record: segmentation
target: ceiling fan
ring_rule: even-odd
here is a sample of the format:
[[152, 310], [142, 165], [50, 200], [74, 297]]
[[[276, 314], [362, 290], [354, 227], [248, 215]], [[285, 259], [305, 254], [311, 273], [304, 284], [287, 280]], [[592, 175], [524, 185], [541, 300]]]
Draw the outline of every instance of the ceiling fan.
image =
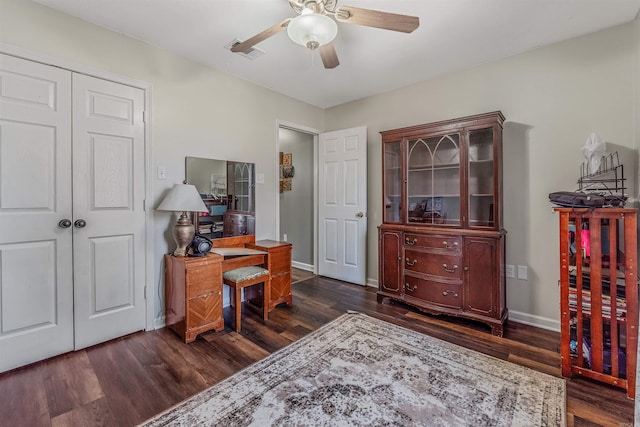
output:
[[338, 0], [288, 0], [291, 7], [299, 16], [292, 18], [288, 18], [277, 24], [232, 47], [231, 51], [236, 53], [245, 52], [255, 45], [278, 33], [286, 28], [289, 36], [293, 41], [314, 51], [318, 49], [325, 68], [330, 69], [339, 65], [339, 61], [334, 47], [332, 43], [337, 34], [337, 22], [354, 24], [401, 32], [410, 33], [419, 27], [419, 17], [410, 16], [347, 6], [337, 6]]

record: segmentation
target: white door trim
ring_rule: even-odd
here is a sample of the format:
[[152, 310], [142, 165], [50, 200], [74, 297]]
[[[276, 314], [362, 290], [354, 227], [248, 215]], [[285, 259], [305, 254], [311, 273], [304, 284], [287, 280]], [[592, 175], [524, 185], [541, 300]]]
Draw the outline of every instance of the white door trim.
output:
[[314, 139], [313, 156], [313, 192], [314, 190], [313, 207], [313, 273], [317, 274], [317, 263], [318, 215], [318, 166], [317, 162], [318, 156], [318, 139], [320, 131], [316, 129], [286, 121], [277, 119], [275, 130], [275, 146], [274, 167], [275, 173], [274, 200], [276, 200], [275, 207], [275, 240], [279, 240], [280, 232], [280, 205], [279, 200], [280, 196], [278, 180], [279, 180], [279, 154], [280, 150], [279, 143], [279, 131], [280, 127], [313, 135]]
[[70, 71], [138, 88], [144, 90], [145, 121], [145, 212], [146, 225], [145, 252], [146, 319], [146, 330], [155, 330], [154, 311], [154, 299], [152, 293], [154, 289], [154, 264], [155, 258], [154, 243], [153, 208], [156, 203], [153, 199], [152, 158], [151, 111], [152, 99], [152, 84], [91, 67], [89, 66], [31, 51], [5, 43], [0, 42], [0, 53], [14, 56], [31, 61], [66, 69]]

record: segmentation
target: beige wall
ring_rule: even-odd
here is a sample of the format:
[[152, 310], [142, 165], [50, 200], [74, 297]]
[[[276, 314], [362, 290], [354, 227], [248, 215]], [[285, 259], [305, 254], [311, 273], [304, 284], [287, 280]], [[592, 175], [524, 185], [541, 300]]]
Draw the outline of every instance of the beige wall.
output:
[[[507, 298], [512, 317], [554, 328], [559, 328], [558, 261], [558, 220], [548, 201], [548, 193], [557, 190], [574, 190], [583, 158], [580, 149], [591, 132], [595, 132], [608, 142], [632, 148], [638, 146], [637, 104], [639, 95], [637, 69], [633, 66], [638, 57], [638, 49], [634, 39], [636, 22], [539, 49], [504, 60], [450, 74], [404, 88], [328, 109], [325, 117], [327, 130], [363, 125], [368, 126], [368, 142], [369, 199], [368, 278], [377, 279], [377, 226], [381, 221], [381, 139], [378, 131], [497, 110], [501, 110], [506, 118], [504, 137], [504, 225], [507, 230], [507, 264], [529, 266], [529, 281], [508, 279]], [[637, 172], [628, 171], [628, 176], [633, 184]]]
[[[151, 206], [156, 206], [160, 198], [173, 184], [184, 180], [184, 157], [190, 156], [252, 162], [256, 164], [256, 172], [265, 174], [265, 185], [258, 185], [256, 201], [257, 231], [258, 238], [274, 238], [275, 234], [278, 173], [276, 169], [277, 120], [285, 120], [312, 128], [323, 129], [323, 110], [314, 107], [176, 56], [168, 52], [25, 0], [0, 0], [0, 42], [38, 53], [153, 84], [152, 116], [153, 200]], [[155, 260], [154, 275], [147, 284], [154, 288], [155, 300], [154, 318], [159, 319], [163, 313], [163, 305], [160, 296], [163, 288], [162, 255], [175, 245], [167, 231], [174, 220], [168, 213], [155, 213], [155, 249], [148, 255]], [[167, 180], [155, 180], [158, 164], [167, 168]]]
[[[362, 125], [368, 126], [369, 150], [369, 228], [367, 277], [377, 280], [376, 226], [381, 222], [381, 152], [379, 131], [500, 109], [508, 119], [505, 125], [505, 223], [509, 264], [529, 265], [529, 281], [508, 280], [508, 304], [513, 317], [557, 328], [558, 304], [557, 218], [546, 198], [550, 191], [574, 188], [581, 159], [580, 148], [592, 130], [609, 142], [637, 149], [640, 145], [640, 54], [638, 21], [509, 58], [333, 108], [324, 111], [216, 71], [141, 42], [101, 28], [25, 0], [0, 0], [0, 42], [149, 83], [153, 85], [152, 120], [153, 205], [175, 183], [183, 179], [185, 155], [256, 162], [256, 172], [265, 174], [265, 184], [257, 187], [257, 238], [275, 238], [278, 173], [276, 166], [277, 119], [311, 128], [332, 130]], [[154, 276], [150, 281], [155, 290], [155, 317], [161, 316], [162, 256], [173, 244], [167, 232], [173, 219], [167, 214], [156, 213], [155, 220]], [[167, 167], [167, 181], [154, 179], [158, 164]], [[638, 174], [628, 171], [629, 178]]]

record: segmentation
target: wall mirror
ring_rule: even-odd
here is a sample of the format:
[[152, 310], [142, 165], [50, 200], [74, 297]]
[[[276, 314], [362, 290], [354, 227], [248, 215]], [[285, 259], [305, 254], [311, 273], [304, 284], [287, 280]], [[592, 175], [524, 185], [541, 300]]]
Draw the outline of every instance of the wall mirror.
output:
[[255, 234], [255, 165], [251, 163], [192, 157], [185, 157], [185, 173], [186, 181], [196, 187], [205, 204], [209, 209], [208, 213], [194, 214], [193, 220], [197, 233], [208, 238], [227, 237], [250, 234]]

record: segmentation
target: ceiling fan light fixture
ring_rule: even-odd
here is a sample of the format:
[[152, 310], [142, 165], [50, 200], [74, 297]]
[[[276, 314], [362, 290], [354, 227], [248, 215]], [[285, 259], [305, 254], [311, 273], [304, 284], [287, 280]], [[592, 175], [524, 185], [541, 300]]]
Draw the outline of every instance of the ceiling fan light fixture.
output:
[[338, 29], [336, 22], [328, 16], [316, 13], [304, 13], [291, 20], [287, 27], [288, 34], [292, 41], [298, 44], [306, 47], [312, 50], [329, 43], [336, 37]]

